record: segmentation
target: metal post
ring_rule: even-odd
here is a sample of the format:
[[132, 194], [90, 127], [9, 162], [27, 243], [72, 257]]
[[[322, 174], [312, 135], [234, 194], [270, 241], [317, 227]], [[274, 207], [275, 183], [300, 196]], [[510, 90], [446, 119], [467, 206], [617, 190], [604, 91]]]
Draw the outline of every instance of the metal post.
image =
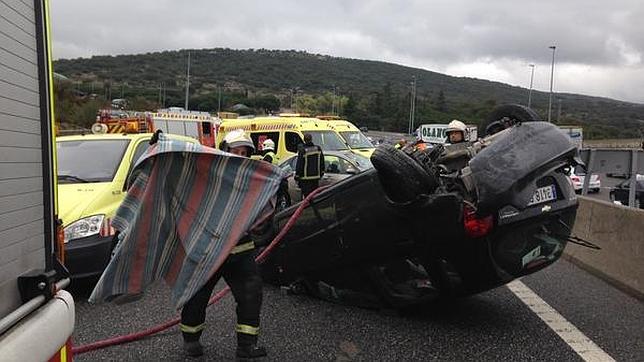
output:
[[408, 134], [410, 134], [413, 132], [413, 128], [415, 112], [415, 108], [416, 86], [416, 78], [414, 75], [412, 78], [412, 82], [410, 82], [411, 87], [410, 96], [410, 113], [409, 117]]
[[186, 83], [185, 102], [185, 110], [188, 110], [189, 104], [189, 92], [190, 72], [190, 51], [188, 51], [188, 61], [187, 68]]
[[590, 152], [588, 163], [582, 189], [582, 196], [586, 196], [588, 192], [589, 183], [592, 176], [592, 172], [594, 168], [594, 162], [596, 149], [591, 149]]
[[163, 100], [162, 105], [163, 107], [161, 108], [165, 108], [166, 102], [166, 85], [164, 81], [163, 84]]
[[417, 81], [415, 75], [413, 78], [413, 86], [412, 105], [412, 112], [411, 127], [410, 134], [413, 133], [414, 129], [415, 117], [416, 94], [417, 88]]
[[630, 172], [629, 195], [629, 207], [636, 207], [635, 200], [636, 191], [637, 165], [637, 159], [638, 151], [634, 149], [635, 150], [631, 150], [631, 165]]
[[528, 102], [527, 107], [530, 108], [531, 106], [532, 93], [533, 85], [534, 71], [535, 65], [533, 64], [529, 64], [529, 67], [531, 67], [531, 71], [530, 84], [529, 91]]
[[553, 86], [554, 70], [555, 54], [556, 46], [551, 46], [548, 48], [552, 49], [552, 59], [551, 68], [550, 89], [549, 101], [548, 112], [548, 122], [551, 122], [552, 101], [553, 93]]
[[221, 112], [221, 108], [222, 92], [221, 85], [219, 85], [218, 88], [218, 113]]
[[335, 110], [336, 94], [336, 90], [334, 85], [333, 90], [333, 94], [332, 107], [331, 114], [334, 115], [335, 115]]

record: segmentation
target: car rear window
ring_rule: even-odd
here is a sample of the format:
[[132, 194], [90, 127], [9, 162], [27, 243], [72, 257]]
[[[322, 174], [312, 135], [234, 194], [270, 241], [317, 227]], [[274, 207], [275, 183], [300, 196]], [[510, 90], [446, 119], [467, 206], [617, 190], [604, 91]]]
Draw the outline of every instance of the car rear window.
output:
[[57, 141], [58, 183], [108, 182], [112, 182], [130, 140], [79, 140], [77, 141]]

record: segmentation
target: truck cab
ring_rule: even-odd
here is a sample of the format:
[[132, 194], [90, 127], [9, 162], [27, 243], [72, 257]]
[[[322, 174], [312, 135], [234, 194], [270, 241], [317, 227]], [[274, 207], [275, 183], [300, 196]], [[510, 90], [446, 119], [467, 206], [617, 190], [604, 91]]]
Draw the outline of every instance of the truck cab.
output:
[[63, 289], [69, 284], [68, 274], [63, 265], [65, 258], [61, 229], [58, 224], [58, 210], [55, 172], [56, 168], [52, 81], [48, 26], [48, 0], [35, 0], [29, 4], [19, 0], [7, 0], [0, 3], [2, 18], [3, 35], [0, 40], [0, 148], [0, 358], [6, 361], [71, 361], [71, 341], [75, 320], [75, 309], [73, 297]]

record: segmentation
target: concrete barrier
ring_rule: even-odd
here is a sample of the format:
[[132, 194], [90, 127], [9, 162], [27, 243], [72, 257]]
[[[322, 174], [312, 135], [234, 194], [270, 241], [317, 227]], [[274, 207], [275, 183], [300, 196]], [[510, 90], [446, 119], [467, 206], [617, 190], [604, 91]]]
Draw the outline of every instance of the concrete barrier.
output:
[[569, 243], [565, 250], [564, 257], [570, 260], [574, 263], [642, 300], [644, 296], [644, 210], [615, 205], [611, 203], [584, 197], [580, 197], [576, 221], [573, 230], [573, 235], [593, 243], [601, 247], [601, 250], [595, 250]]

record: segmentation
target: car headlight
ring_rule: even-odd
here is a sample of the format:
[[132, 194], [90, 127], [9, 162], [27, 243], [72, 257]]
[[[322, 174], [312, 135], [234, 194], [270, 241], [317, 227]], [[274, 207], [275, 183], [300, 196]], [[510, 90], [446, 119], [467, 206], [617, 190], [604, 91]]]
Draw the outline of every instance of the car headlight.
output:
[[105, 215], [94, 215], [78, 220], [67, 226], [64, 230], [64, 242], [66, 243], [72, 240], [86, 237], [98, 234], [100, 232]]

